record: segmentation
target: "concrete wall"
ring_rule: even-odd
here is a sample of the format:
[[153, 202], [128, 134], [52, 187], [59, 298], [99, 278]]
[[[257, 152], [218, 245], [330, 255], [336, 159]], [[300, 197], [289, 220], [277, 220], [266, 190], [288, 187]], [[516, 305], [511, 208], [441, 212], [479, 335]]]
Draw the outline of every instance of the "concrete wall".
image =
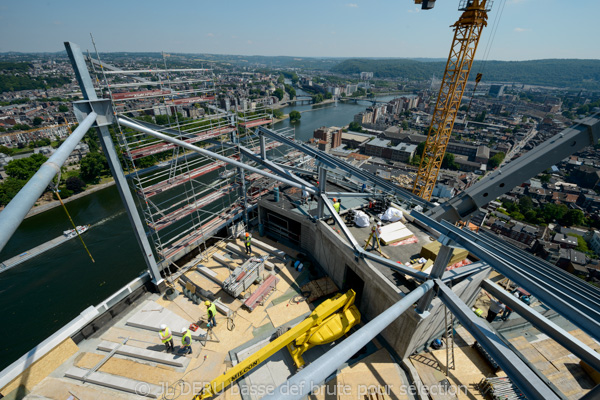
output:
[[[300, 214], [282, 210], [270, 203], [263, 206], [301, 223], [301, 246], [303, 251], [313, 256], [320, 265], [338, 287], [343, 288], [346, 274], [346, 266], [354, 271], [364, 282], [364, 287], [359, 308], [365, 322], [372, 319], [401, 299], [405, 295], [369, 261], [355, 258], [352, 248], [343, 235], [334, 231], [330, 225], [323, 221], [315, 223]], [[420, 315], [410, 308], [381, 334], [403, 360], [431, 340], [433, 335], [443, 330], [444, 318], [444, 308], [439, 299], [435, 298], [432, 303], [428, 312]], [[453, 289], [467, 305], [472, 306], [480, 289], [480, 282], [490, 274], [488, 270], [474, 275], [455, 285]]]

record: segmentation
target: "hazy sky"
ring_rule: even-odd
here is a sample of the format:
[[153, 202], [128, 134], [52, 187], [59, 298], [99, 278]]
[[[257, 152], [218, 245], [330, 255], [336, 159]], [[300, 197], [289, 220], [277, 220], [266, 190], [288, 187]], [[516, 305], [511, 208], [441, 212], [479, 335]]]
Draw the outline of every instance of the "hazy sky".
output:
[[[140, 0], [68, 1], [0, 0], [0, 52], [13, 51], [27, 52], [64, 50], [63, 41], [77, 42], [84, 50], [92, 47], [89, 33], [93, 34], [100, 52], [121, 51], [153, 51], [255, 55], [281, 55], [307, 57], [447, 57], [452, 37], [450, 26], [460, 15], [457, 10], [458, 0], [438, 0], [434, 10], [422, 11], [410, 0], [304, 0], [300, 1], [276, 0], [239, 1], [235, 0], [206, 1], [202, 0]], [[496, 0], [480, 43], [477, 59], [481, 59], [501, 9], [502, 13], [488, 59], [495, 60], [519, 60], [549, 58], [600, 58], [599, 32], [600, 0]]]

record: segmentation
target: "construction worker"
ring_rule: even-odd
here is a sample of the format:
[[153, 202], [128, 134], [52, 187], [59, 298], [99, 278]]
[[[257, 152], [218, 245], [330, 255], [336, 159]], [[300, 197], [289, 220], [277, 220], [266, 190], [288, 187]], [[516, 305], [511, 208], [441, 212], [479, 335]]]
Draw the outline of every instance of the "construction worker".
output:
[[183, 327], [181, 330], [182, 336], [182, 343], [181, 347], [183, 351], [184, 354], [188, 354], [186, 353], [192, 354], [192, 336], [191, 332], [187, 327]]
[[376, 223], [378, 224], [374, 224], [372, 228], [372, 246], [371, 250], [372, 250], [376, 249], [375, 248], [376, 243], [379, 250], [380, 252], [381, 250], [381, 246], [379, 240], [380, 240], [382, 223], [380, 221]]
[[246, 253], [247, 255], [251, 255], [251, 237], [250, 233], [247, 232], [245, 235], [245, 245]]
[[303, 205], [308, 204], [309, 192], [305, 189], [302, 190], [301, 199], [301, 204]]
[[215, 327], [217, 326], [216, 321], [216, 308], [215, 304], [207, 300], [206, 302], [205, 300], [205, 304], [207, 308], [207, 312], [208, 316], [207, 321], [210, 327], [210, 324]]
[[167, 352], [175, 350], [174, 349], [174, 347], [172, 335], [169, 329], [165, 324], [160, 324], [159, 336], [162, 342], [165, 346]]
[[341, 202], [339, 201], [335, 198], [333, 198], [333, 206], [338, 215], [340, 212]]

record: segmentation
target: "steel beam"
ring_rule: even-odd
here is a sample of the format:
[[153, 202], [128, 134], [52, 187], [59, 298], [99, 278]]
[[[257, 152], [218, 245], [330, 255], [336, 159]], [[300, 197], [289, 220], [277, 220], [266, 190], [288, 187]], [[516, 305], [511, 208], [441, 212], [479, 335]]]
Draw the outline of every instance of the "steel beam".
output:
[[263, 160], [267, 160], [266, 143], [266, 141], [264, 136], [261, 132], [259, 135], [260, 145], [260, 151], [261, 155], [260, 156]]
[[318, 191], [318, 197], [317, 218], [321, 220], [324, 216], [324, 203], [321, 194], [325, 193], [327, 176], [327, 169], [322, 166], [318, 166], [318, 180], [319, 184]]
[[600, 137], [600, 112], [592, 116], [579, 121], [574, 125], [566, 129], [525, 154], [493, 172], [457, 196], [452, 198], [443, 204], [432, 209], [429, 215], [436, 220], [446, 220], [453, 222], [464, 219], [484, 205], [527, 180], [585, 147], [597, 144]]
[[287, 184], [291, 186], [306, 190], [314, 195], [315, 191], [312, 187], [307, 187], [285, 178], [275, 175], [224, 156], [206, 150], [188, 143], [164, 134], [151, 129], [125, 118], [119, 117], [118, 118], [119, 123], [135, 130], [174, 144], [209, 157], [214, 158], [235, 166], [261, 175]]
[[596, 370], [600, 372], [600, 354], [592, 349], [563, 329], [539, 313], [534, 309], [508, 293], [502, 288], [490, 280], [483, 280], [482, 287], [518, 314], [524, 318], [541, 331], [550, 337]]
[[[160, 290], [163, 284], [163, 280], [161, 276], [151, 247], [132, 195], [113, 144], [111, 136], [107, 126], [101, 126], [97, 128], [98, 134], [103, 151], [106, 157], [120, 195], [123, 202], [135, 234], [154, 284]], [[78, 45], [66, 41], [64, 44], [73, 67], [78, 82], [84, 98], [91, 101], [98, 99], [88, 70], [82, 53]]]
[[381, 197], [381, 195], [377, 195], [372, 193], [362, 193], [358, 192], [354, 193], [342, 192], [326, 192], [327, 196], [332, 197], [341, 197], [339, 198], [345, 197], [360, 198], [377, 197]]
[[459, 321], [498, 364], [520, 390], [530, 399], [559, 400], [560, 398], [527, 364], [520, 359], [485, 320], [475, 315], [454, 292], [438, 279], [435, 279], [438, 290], [438, 296]]
[[[425, 215], [412, 211], [412, 216], [464, 247], [481, 260], [486, 262], [496, 270], [528, 291], [546, 305], [556, 311], [596, 340], [600, 340], [600, 309], [590, 301], [590, 295], [586, 293], [582, 294], [578, 286], [586, 283], [576, 282], [576, 278], [563, 274], [567, 281], [558, 281], [545, 272], [541, 273], [536, 268], [532, 268], [529, 262], [522, 262], [503, 251], [504, 244], [499, 240], [486, 243], [482, 241], [483, 235], [460, 229], [446, 222], [440, 223]], [[598, 292], [597, 288], [587, 285], [589, 290]]]
[[307, 170], [300, 168], [292, 166], [288, 166], [280, 163], [273, 163], [276, 165], [282, 167], [284, 167], [289, 170], [296, 173], [300, 174], [304, 174], [314, 176], [318, 176], [318, 172], [313, 170]]
[[[430, 275], [430, 279], [437, 279], [441, 277], [445, 271], [451, 259], [454, 250], [453, 248], [443, 244], [434, 262]], [[432, 302], [435, 293], [431, 290], [428, 294], [420, 299], [416, 309], [417, 313], [422, 314], [423, 312], [427, 311]]]
[[300, 400], [316, 389], [343, 364], [378, 335], [423, 296], [433, 288], [433, 281], [428, 281], [415, 289], [395, 304], [383, 312], [347, 338], [292, 377], [285, 383], [276, 388], [274, 392], [265, 396], [262, 400], [274, 400], [279, 399]]
[[360, 249], [360, 246], [339, 215], [334, 208], [333, 205], [325, 193], [324, 193], [319, 196], [325, 206], [327, 208], [337, 224], [339, 225], [342, 231], [352, 246], [355, 250]]
[[313, 157], [320, 162], [329, 167], [334, 169], [338, 168], [352, 175], [368, 181], [393, 193], [414, 204], [418, 204], [426, 208], [432, 208], [432, 203], [417, 196], [375, 175], [351, 165], [337, 158], [319, 150], [316, 150], [305, 144], [297, 143], [296, 141], [286, 138], [267, 128], [261, 126], [257, 129], [265, 135], [270, 137], [275, 140], [295, 148]]
[[335, 210], [330, 200], [328, 199], [326, 194], [322, 194], [319, 199], [327, 208], [336, 222], [340, 227], [344, 235], [348, 240], [356, 255], [379, 263], [386, 267], [403, 274], [409, 275], [421, 281], [424, 281], [429, 278], [429, 274], [414, 269], [406, 266], [404, 264], [389, 260], [379, 255], [366, 251], [360, 246], [339, 215]]
[[5, 246], [35, 203], [46, 189], [54, 177], [59, 173], [62, 166], [73, 150], [96, 120], [97, 114], [93, 111], [81, 123], [78, 127], [62, 144], [56, 151], [40, 168], [29, 180], [26, 184], [9, 203], [0, 214], [0, 250], [1, 251]]

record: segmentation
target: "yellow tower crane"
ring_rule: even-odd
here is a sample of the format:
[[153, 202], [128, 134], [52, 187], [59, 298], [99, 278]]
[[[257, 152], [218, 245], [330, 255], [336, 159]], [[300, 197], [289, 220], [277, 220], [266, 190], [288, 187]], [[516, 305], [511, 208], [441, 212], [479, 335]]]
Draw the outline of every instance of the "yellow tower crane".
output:
[[413, 185], [413, 192], [422, 198], [430, 200], [451, 134], [452, 130], [470, 72], [483, 27], [487, 25], [487, 13], [491, 8], [492, 0], [462, 0], [459, 4], [459, 10], [464, 12], [454, 26], [454, 37], [433, 115], [421, 159], [418, 172]]

